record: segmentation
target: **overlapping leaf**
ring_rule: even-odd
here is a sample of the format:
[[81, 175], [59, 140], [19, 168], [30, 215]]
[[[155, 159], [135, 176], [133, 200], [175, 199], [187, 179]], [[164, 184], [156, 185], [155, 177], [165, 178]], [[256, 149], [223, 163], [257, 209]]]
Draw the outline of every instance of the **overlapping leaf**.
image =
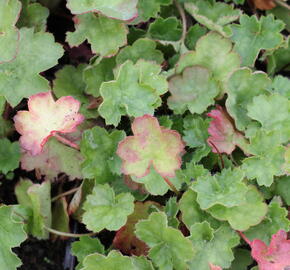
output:
[[20, 31], [20, 35], [19, 48], [17, 56], [13, 61], [6, 63], [0, 64], [0, 95], [4, 96], [11, 106], [16, 106], [23, 98], [28, 97], [34, 94], [50, 90], [49, 83], [44, 77], [38, 74], [56, 65], [58, 59], [63, 55], [63, 50], [60, 45], [55, 43], [52, 34], [39, 32], [40, 33], [34, 33], [33, 29], [23, 28]]
[[15, 169], [19, 166], [20, 156], [20, 150], [19, 143], [17, 142], [11, 142], [6, 138], [2, 138], [4, 139], [0, 139], [0, 171], [1, 173], [6, 174], [11, 171]]
[[93, 52], [101, 55], [102, 56], [110, 56], [115, 55], [118, 51], [120, 47], [126, 45], [127, 41], [127, 29], [123, 23], [100, 15], [96, 15], [92, 13], [85, 14], [79, 15], [75, 18], [76, 28], [76, 32], [68, 32], [66, 39], [68, 43], [72, 46], [76, 46], [82, 44], [86, 39], [91, 45]]
[[18, 111], [17, 115], [14, 117], [15, 127], [18, 132], [22, 135], [20, 139], [20, 145], [32, 155], [40, 154], [47, 140], [56, 133], [70, 133], [76, 131], [76, 127], [84, 120], [84, 116], [78, 113], [80, 105], [79, 101], [70, 96], [62, 97], [55, 102], [50, 91], [31, 96], [28, 101], [28, 107], [29, 111]]
[[250, 17], [247, 15], [242, 15], [240, 18], [240, 24], [236, 24], [232, 25], [233, 36], [231, 37], [235, 44], [235, 50], [241, 55], [242, 59], [242, 66], [253, 66], [258, 55], [260, 50], [264, 49], [269, 50], [274, 49], [279, 47], [283, 41], [283, 35], [279, 33], [284, 29], [284, 23], [279, 20], [275, 20], [273, 15], [263, 16], [259, 19], [254, 15]]
[[98, 232], [104, 229], [113, 230], [117, 230], [124, 226], [126, 222], [128, 216], [133, 213], [134, 209], [134, 197], [129, 193], [123, 193], [116, 195], [114, 191], [108, 184], [102, 185], [96, 184], [91, 195], [88, 195], [83, 207], [84, 211], [82, 222], [87, 226], [87, 228], [95, 232]]

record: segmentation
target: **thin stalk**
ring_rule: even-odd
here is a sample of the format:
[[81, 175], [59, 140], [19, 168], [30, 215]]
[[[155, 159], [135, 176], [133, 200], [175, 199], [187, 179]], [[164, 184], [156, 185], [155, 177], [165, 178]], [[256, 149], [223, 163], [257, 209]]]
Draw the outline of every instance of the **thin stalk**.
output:
[[210, 141], [209, 142], [214, 148], [218, 154], [221, 162], [222, 169], [226, 168], [225, 167], [223, 159], [221, 154], [218, 149], [215, 145], [215, 144]]
[[168, 185], [174, 192], [177, 196], [179, 196], [179, 192], [176, 188], [168, 178], [165, 177], [163, 178]]
[[58, 199], [63, 197], [74, 193], [78, 191], [79, 189], [79, 187], [75, 188], [74, 188], [58, 195], [52, 198], [51, 201], [52, 202], [57, 201], [55, 200], [59, 200]]
[[177, 8], [182, 20], [182, 35], [180, 41], [181, 41], [183, 45], [186, 37], [187, 29], [187, 24], [185, 12], [183, 8], [177, 0], [174, 1], [174, 2]]
[[274, 0], [276, 4], [289, 10], [290, 10], [290, 6], [288, 4], [282, 0]]
[[245, 237], [245, 236], [241, 231], [237, 231], [239, 234], [247, 244], [251, 246], [251, 241]]
[[59, 141], [79, 151], [80, 149], [79, 145], [78, 145], [63, 137], [58, 134], [55, 133], [53, 136]]
[[84, 236], [92, 236], [96, 234], [98, 234], [93, 232], [91, 233], [81, 234], [77, 234], [64, 232], [58, 231], [48, 227], [47, 228], [44, 224], [44, 227], [47, 231], [56, 235], [57, 235], [65, 237], [78, 238]]

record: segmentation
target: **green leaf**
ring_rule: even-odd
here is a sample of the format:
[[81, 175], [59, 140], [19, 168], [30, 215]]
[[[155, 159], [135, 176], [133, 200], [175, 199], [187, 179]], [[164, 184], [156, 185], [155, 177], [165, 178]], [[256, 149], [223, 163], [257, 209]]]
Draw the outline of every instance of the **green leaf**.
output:
[[99, 254], [94, 254], [90, 255], [85, 258], [83, 263], [84, 267], [80, 269], [85, 270], [103, 270], [107, 269], [122, 270], [138, 270], [133, 264], [131, 257], [124, 256], [120, 253], [114, 250], [109, 253], [107, 257], [103, 255]]
[[193, 114], [195, 113], [200, 114], [204, 112], [210, 105], [214, 104], [215, 100], [214, 99], [221, 91], [218, 84], [213, 75], [209, 70], [203, 67], [199, 66], [192, 66], [184, 69], [182, 75], [176, 75], [170, 78], [169, 83], [169, 91], [171, 95], [168, 99], [168, 105], [176, 114], [180, 114], [184, 113], [187, 109]]
[[227, 220], [233, 229], [243, 231], [247, 230], [250, 227], [258, 224], [262, 221], [266, 214], [268, 209], [266, 204], [263, 201], [262, 195], [258, 192], [254, 186], [249, 186], [248, 191], [245, 195], [245, 202], [237, 206], [231, 207], [228, 208], [222, 205], [216, 205], [207, 210], [213, 217], [219, 220]]
[[243, 160], [242, 168], [249, 179], [257, 179], [258, 184], [263, 185], [269, 187], [273, 182], [273, 177], [275, 176], [284, 175], [282, 168], [284, 161], [285, 148], [281, 145], [279, 143], [280, 138], [279, 134], [267, 133], [259, 131], [251, 140], [249, 147], [249, 152], [255, 156], [247, 158]]
[[92, 50], [93, 52], [101, 55], [106, 57], [114, 55], [118, 52], [119, 48], [127, 44], [127, 29], [125, 25], [121, 22], [99, 15], [91, 13], [79, 15], [75, 18], [76, 32], [68, 32], [66, 37], [66, 41], [72, 46], [78, 46], [86, 40], [91, 44]]
[[182, 219], [183, 223], [187, 226], [188, 230], [193, 225], [197, 223], [205, 221], [210, 222], [211, 226], [218, 227], [219, 223], [218, 221], [213, 218], [206, 212], [200, 209], [200, 207], [196, 200], [197, 198], [197, 194], [192, 189], [188, 189], [182, 196], [180, 200], [179, 199], [179, 204], [180, 210], [182, 214]]
[[185, 3], [185, 7], [186, 11], [194, 17], [194, 19], [209, 29], [213, 31], [217, 31], [224, 36], [231, 36], [232, 32], [230, 27], [228, 24], [238, 19], [241, 14], [241, 11], [236, 9], [232, 6], [224, 3], [216, 2], [211, 3], [206, 0], [198, 0], [191, 3]]
[[11, 143], [7, 138], [2, 138], [4, 139], [0, 139], [0, 171], [1, 173], [6, 174], [11, 171], [12, 171], [17, 168], [18, 168], [20, 159], [20, 149], [19, 144], [20, 143], [16, 142]]
[[147, 220], [141, 221], [137, 223], [135, 232], [138, 238], [145, 242], [150, 248], [148, 256], [159, 269], [166, 270], [184, 270], [188, 268], [187, 262], [192, 259], [194, 252], [192, 245], [189, 240], [185, 238], [179, 230], [167, 226], [167, 221], [165, 213], [160, 212], [158, 213], [156, 212], [151, 214]]
[[231, 38], [235, 43], [234, 49], [241, 55], [242, 59], [242, 66], [253, 66], [259, 53], [263, 49], [268, 50], [275, 49], [279, 47], [283, 41], [283, 35], [279, 33], [284, 29], [284, 23], [279, 20], [275, 20], [273, 15], [263, 16], [259, 19], [254, 15], [250, 17], [244, 14], [240, 18], [240, 24], [236, 24], [232, 25], [233, 34]]
[[12, 207], [3, 205], [0, 208], [0, 218], [1, 222], [0, 229], [0, 240], [1, 244], [0, 251], [0, 264], [2, 269], [9, 270], [14, 270], [21, 265], [21, 260], [17, 257], [15, 253], [12, 252], [12, 248], [19, 246], [22, 242], [26, 240], [27, 236], [23, 229], [23, 224], [12, 219]]
[[275, 192], [277, 195], [281, 196], [288, 206], [290, 205], [290, 176], [284, 176], [279, 178], [274, 182], [276, 183]]
[[134, 267], [135, 265], [136, 270], [154, 270], [152, 263], [144, 257], [142, 256], [138, 256], [140, 257], [131, 257], [131, 261], [132, 260]]
[[247, 106], [248, 116], [260, 122], [263, 129], [269, 132], [271, 131], [275, 131], [279, 133], [281, 137], [281, 142], [283, 143], [288, 141], [290, 137], [290, 100], [278, 94], [273, 94], [269, 96], [264, 95], [260, 95], [253, 98], [252, 103]]
[[233, 72], [228, 81], [227, 86], [227, 91], [228, 97], [226, 102], [226, 106], [229, 113], [235, 121], [236, 128], [240, 130], [245, 130], [252, 120], [250, 118], [247, 114], [247, 107], [252, 101], [254, 97], [260, 94], [267, 94], [267, 89], [271, 86], [271, 81], [265, 73], [259, 72], [254, 72], [253, 74], [249, 68], [243, 68], [237, 70]]
[[92, 110], [88, 109], [89, 104], [90, 102], [89, 97], [85, 95], [84, 91], [86, 87], [86, 85], [82, 78], [85, 65], [80, 65], [77, 67], [66, 65], [62, 69], [55, 73], [55, 79], [53, 82], [53, 91], [56, 97], [59, 98], [63, 96], [72, 96], [76, 99], [81, 102], [81, 106], [80, 111], [86, 118], [93, 118], [97, 117], [98, 113], [96, 109]]
[[92, 179], [92, 178], [96, 179], [96, 183], [105, 183], [114, 180], [114, 174], [109, 167], [120, 158], [115, 154], [118, 144], [125, 136], [125, 132], [123, 131], [116, 130], [110, 133], [105, 129], [97, 126], [93, 128], [85, 131], [82, 136], [82, 140], [80, 146], [82, 155], [84, 156], [84, 160], [81, 165], [84, 178]]
[[278, 93], [283, 96], [289, 99], [290, 99], [290, 80], [287, 78], [280, 75], [276, 76], [275, 75], [272, 85], [272, 89], [273, 93]]
[[[102, 83], [100, 91], [103, 101], [99, 108], [99, 112], [102, 117], [105, 118], [107, 125], [113, 124], [113, 125], [117, 126], [121, 119], [121, 115], [125, 115], [137, 117], [146, 114], [152, 115], [154, 112], [154, 108], [159, 107], [161, 102], [159, 96], [164, 93], [166, 81], [165, 76], [159, 74], [161, 68], [157, 65], [141, 60], [134, 65], [130, 60], [120, 66], [118, 73], [114, 81], [106, 82]], [[162, 87], [161, 89], [157, 88], [161, 83]]]
[[232, 50], [232, 44], [230, 40], [221, 36], [219, 33], [211, 32], [199, 39], [196, 44], [196, 51], [191, 51], [181, 56], [177, 64], [176, 69], [177, 73], [181, 73], [185, 68], [189, 66], [200, 65], [208, 69], [212, 72], [215, 79], [221, 83], [221, 88], [225, 91], [225, 83], [228, 78], [229, 74], [234, 70], [240, 66], [240, 58], [238, 54]]
[[85, 92], [95, 97], [99, 97], [100, 95], [100, 89], [102, 82], [114, 80], [113, 68], [116, 66], [115, 58], [98, 58], [100, 59], [96, 60], [94, 64], [84, 69], [83, 74], [83, 79], [86, 85]]
[[215, 205], [222, 205], [226, 207], [230, 207], [237, 206], [245, 202], [245, 195], [248, 191], [248, 187], [242, 182], [244, 178], [244, 174], [242, 170], [237, 169], [233, 170], [227, 169], [223, 169], [221, 173], [210, 176], [209, 175], [205, 176], [198, 177], [196, 182], [193, 182], [192, 189], [197, 192], [197, 200], [202, 210], [207, 209]]
[[103, 14], [108, 17], [128, 21], [126, 20], [131, 20], [137, 16], [137, 0], [109, 0], [105, 2], [101, 0], [84, 1], [80, 3], [79, 0], [68, 0], [67, 6], [73, 14], [81, 14], [89, 12], [99, 12]]
[[52, 34], [48, 33], [33, 33], [33, 29], [23, 28], [20, 31], [20, 40], [19, 49], [16, 59], [8, 63], [0, 64], [0, 95], [4, 96], [11, 106], [16, 106], [23, 98], [28, 97], [34, 94], [50, 90], [48, 81], [39, 74], [41, 72], [47, 70], [57, 64], [57, 60], [63, 55], [63, 50], [60, 45], [55, 43]]
[[76, 267], [76, 270], [78, 270], [82, 269], [83, 265], [83, 261], [85, 257], [91, 254], [96, 253], [104, 254], [105, 251], [103, 246], [98, 238], [92, 238], [88, 236], [81, 236], [78, 241], [73, 242], [72, 245], [71, 251], [73, 255], [77, 257], [79, 263]]
[[190, 27], [187, 32], [185, 42], [186, 47], [190, 50], [194, 50], [196, 45], [197, 40], [206, 34], [207, 33], [207, 29], [205, 27], [201, 26], [197, 23], [195, 25]]
[[221, 266], [227, 268], [229, 267], [234, 258], [232, 248], [239, 244], [239, 237], [235, 231], [231, 229], [228, 225], [224, 224], [222, 225], [216, 230], [213, 229], [208, 222], [204, 221], [205, 222], [193, 224], [190, 229], [190, 235], [189, 239], [192, 242], [195, 252], [194, 256], [190, 263], [189, 270], [195, 270], [197, 265], [199, 270], [210, 270], [209, 263]]
[[20, 28], [24, 27], [28, 27], [30, 28], [34, 27], [35, 32], [45, 31], [46, 29], [47, 19], [49, 15], [49, 9], [45, 7], [38, 3], [23, 3], [23, 6], [21, 12], [20, 17], [16, 25]]
[[234, 256], [235, 258], [230, 267], [229, 270], [247, 270], [249, 265], [251, 265], [253, 262], [250, 251], [245, 249], [238, 248], [234, 250]]
[[[52, 226], [51, 224], [52, 229], [63, 232], [70, 233], [70, 229], [69, 224], [70, 218], [68, 212], [68, 204], [65, 197], [62, 197], [55, 202], [52, 211]], [[58, 237], [55, 235], [54, 234], [53, 239], [55, 239]], [[60, 237], [60, 239], [64, 238], [65, 237]]]
[[34, 184], [29, 180], [21, 180], [16, 187], [15, 191], [17, 198], [18, 202], [23, 206], [27, 207], [31, 209], [33, 214], [32, 217], [31, 224], [28, 225], [28, 229], [31, 234], [35, 237], [39, 239], [48, 239], [49, 235], [48, 231], [43, 227], [51, 227], [51, 199], [50, 195], [51, 189], [51, 183], [48, 181], [46, 181], [41, 184]]
[[176, 217], [179, 211], [179, 206], [177, 202], [176, 197], [170, 197], [166, 203], [165, 207], [164, 208], [164, 212], [166, 213], [168, 221], [168, 225], [174, 228], [178, 229], [180, 223], [178, 219]]
[[121, 228], [126, 222], [127, 218], [134, 210], [134, 198], [131, 194], [127, 193], [123, 193], [116, 195], [114, 191], [108, 184], [102, 185], [96, 184], [91, 195], [88, 195], [83, 207], [85, 211], [83, 215], [83, 222], [90, 231], [98, 232], [104, 229], [113, 230], [117, 230]]
[[15, 26], [20, 14], [21, 8], [21, 3], [17, 0], [3, 0], [0, 4], [0, 19], [1, 17], [0, 26], [0, 33], [1, 31], [0, 42], [1, 45], [0, 50], [0, 64], [13, 60], [16, 57], [19, 46], [19, 30]]
[[81, 155], [79, 151], [63, 144], [59, 142], [56, 139], [52, 138], [45, 144], [43, 151], [39, 155], [35, 156], [32, 155], [27, 152], [22, 155], [21, 160], [21, 168], [27, 171], [38, 170], [40, 175], [45, 175], [45, 180], [55, 180], [60, 173], [64, 173], [69, 176], [69, 180], [79, 179], [83, 178], [81, 171], [80, 163], [83, 161], [83, 157]]
[[130, 60], [135, 64], [139, 59], [143, 59], [149, 61], [153, 61], [157, 63], [157, 64], [161, 64], [164, 60], [162, 52], [156, 49], [156, 42], [152, 40], [144, 38], [139, 38], [141, 39], [137, 39], [131, 46], [124, 47], [126, 48], [121, 49], [116, 58], [116, 61], [117, 65], [123, 64], [125, 61]]
[[148, 31], [148, 32], [152, 39], [170, 41], [177, 41], [181, 38], [182, 32], [180, 21], [175, 17], [170, 17], [165, 19], [161, 18], [157, 18], [154, 22], [150, 24]]
[[288, 218], [287, 219], [288, 212], [285, 207], [281, 207], [281, 204], [277, 198], [276, 199], [274, 198], [271, 202], [268, 207], [268, 212], [265, 218], [261, 223], [256, 226], [252, 227], [244, 233], [247, 238], [251, 241], [255, 239], [259, 239], [264, 242], [268, 245], [270, 242], [272, 235], [277, 233], [279, 230], [283, 230], [287, 232], [289, 231], [290, 227], [290, 222]]

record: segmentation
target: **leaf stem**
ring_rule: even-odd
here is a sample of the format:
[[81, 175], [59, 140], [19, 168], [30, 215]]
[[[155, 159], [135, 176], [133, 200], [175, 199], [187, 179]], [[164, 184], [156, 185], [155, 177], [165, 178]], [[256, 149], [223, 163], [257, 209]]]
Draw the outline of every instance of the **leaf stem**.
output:
[[164, 180], [168, 185], [174, 192], [177, 196], [179, 196], [179, 192], [176, 188], [168, 178], [165, 177], [163, 178]]
[[74, 193], [78, 191], [79, 189], [79, 187], [75, 188], [74, 188], [58, 195], [52, 198], [51, 201], [52, 202], [57, 201], [55, 200], [59, 200], [58, 199], [63, 197]]
[[281, 0], [274, 0], [276, 4], [289, 10], [290, 10], [290, 6], [285, 2]]
[[63, 137], [56, 133], [53, 136], [59, 141], [79, 151], [80, 149], [79, 145], [78, 145]]
[[187, 24], [185, 12], [183, 8], [178, 1], [179, 0], [175, 0], [174, 2], [177, 8], [182, 20], [182, 35], [180, 41], [181, 41], [183, 45], [186, 37], [187, 29]]
[[63, 232], [55, 230], [51, 228], [47, 227], [44, 224], [44, 227], [47, 231], [56, 235], [62, 236], [66, 237], [77, 238], [84, 236], [92, 236], [96, 234], [95, 232], [83, 234], [78, 234]]
[[209, 142], [214, 148], [218, 154], [221, 162], [222, 169], [226, 168], [225, 167], [223, 159], [221, 154], [218, 149], [215, 145], [215, 144], [210, 141]]

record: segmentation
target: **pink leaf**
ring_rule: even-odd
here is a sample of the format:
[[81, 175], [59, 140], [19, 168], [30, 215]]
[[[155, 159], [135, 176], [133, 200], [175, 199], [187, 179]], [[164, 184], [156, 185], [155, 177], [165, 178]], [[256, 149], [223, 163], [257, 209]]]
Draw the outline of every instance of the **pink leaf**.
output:
[[129, 136], [119, 143], [117, 153], [121, 158], [123, 162], [122, 165], [122, 170], [125, 175], [133, 175], [137, 177], [144, 177], [149, 173], [151, 164], [162, 177], [175, 177], [175, 170], [179, 169], [181, 165], [181, 156], [184, 150], [184, 144], [178, 132], [160, 127], [158, 121], [155, 117], [148, 115], [143, 115], [145, 116], [135, 118], [135, 119], [132, 125], [132, 129], [134, 136]]
[[31, 96], [28, 101], [28, 107], [29, 111], [19, 111], [14, 118], [15, 126], [16, 130], [21, 134], [20, 141], [21, 146], [32, 155], [36, 155], [41, 152], [46, 141], [57, 132], [62, 133], [68, 133], [76, 131], [76, 127], [84, 120], [84, 116], [78, 113], [80, 106], [80, 102], [72, 97], [68, 96], [62, 97], [55, 102], [50, 91]]
[[217, 153], [217, 149], [220, 153], [224, 153], [231, 154], [237, 145], [242, 149], [246, 143], [244, 138], [242, 134], [236, 130], [234, 126], [233, 121], [227, 113], [221, 106], [217, 105], [217, 108], [209, 113], [207, 115], [213, 118], [208, 129], [210, 136], [207, 141], [211, 148], [214, 153]]
[[210, 263], [209, 262], [210, 270], [221, 270], [223, 269], [219, 266], [214, 265]]
[[290, 269], [290, 240], [287, 240], [287, 233], [281, 229], [280, 231], [273, 235], [270, 243], [268, 247], [262, 240], [256, 239], [252, 240], [254, 241], [249, 241], [241, 232], [240, 234], [244, 239], [250, 246], [252, 250], [251, 253], [252, 257], [258, 262], [259, 270], [286, 270]]

